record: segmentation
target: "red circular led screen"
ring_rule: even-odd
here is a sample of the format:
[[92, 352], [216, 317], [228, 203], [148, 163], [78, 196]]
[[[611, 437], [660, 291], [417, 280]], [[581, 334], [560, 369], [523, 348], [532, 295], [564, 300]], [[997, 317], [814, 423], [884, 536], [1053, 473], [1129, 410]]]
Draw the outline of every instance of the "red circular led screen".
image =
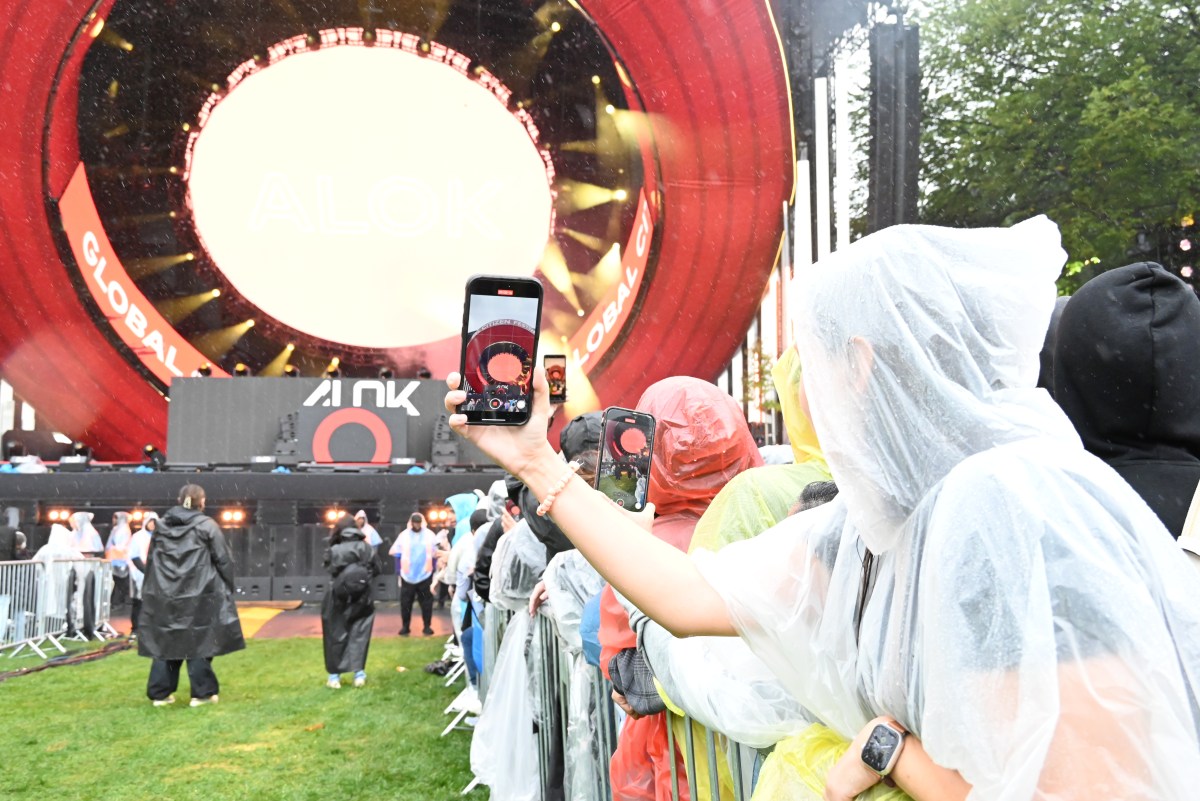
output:
[[[629, 197], [620, 261], [598, 264], [615, 278], [611, 296], [598, 296], [561, 349], [583, 369], [569, 372], [572, 400], [601, 405], [632, 402], [654, 380], [679, 373], [713, 378], [734, 352], [755, 312], [779, 246], [782, 203], [791, 197], [793, 142], [786, 71], [767, 0], [715, 0], [702, 6], [683, 0], [633, 4], [615, 0], [590, 0], [580, 3], [609, 46], [625, 93], [621, 108], [640, 103], [651, 142], [643, 152], [645, 182], [642, 194]], [[164, 390], [172, 375], [189, 372], [194, 358], [174, 336], [186, 341], [170, 314], [161, 314], [162, 325], [104, 271], [105, 251], [65, 236], [58, 206], [81, 162], [77, 130], [81, 72], [88, 47], [122, 47], [118, 34], [99, 24], [113, 6], [112, 0], [14, 0], [5, 16], [9, 31], [0, 60], [6, 77], [0, 95], [14, 122], [0, 129], [0, 146], [9, 157], [8, 175], [0, 187], [0, 269], [9, 311], [0, 317], [0, 372], [52, 427], [89, 442], [103, 459], [138, 459], [145, 442], [163, 443], [166, 428]], [[440, 374], [457, 361], [457, 341], [429, 357], [429, 366]], [[99, 271], [103, 295], [84, 283]], [[551, 286], [561, 275], [542, 273]]]

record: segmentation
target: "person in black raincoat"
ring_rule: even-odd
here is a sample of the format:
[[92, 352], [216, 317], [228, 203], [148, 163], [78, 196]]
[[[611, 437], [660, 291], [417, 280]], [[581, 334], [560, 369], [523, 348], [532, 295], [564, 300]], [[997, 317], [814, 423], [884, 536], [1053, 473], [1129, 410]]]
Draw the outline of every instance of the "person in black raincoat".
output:
[[1176, 539], [1180, 536], [1190, 504], [1200, 484], [1200, 358], [1200, 302], [1191, 286], [1156, 263], [1142, 262], [1110, 270], [1087, 282], [1064, 307], [1057, 334], [1053, 364], [1054, 397], [1069, 417], [1088, 451], [1105, 461], [1133, 487]]
[[366, 681], [365, 667], [374, 623], [375, 611], [371, 582], [381, 571], [374, 548], [367, 544], [364, 532], [356, 527], [354, 519], [344, 514], [335, 525], [325, 555], [325, 565], [333, 578], [323, 600], [321, 617], [325, 664], [328, 675], [327, 686], [333, 689], [340, 689], [340, 674], [354, 672], [354, 687], [362, 687]]
[[138, 632], [138, 654], [153, 658], [146, 694], [156, 706], [172, 703], [182, 661], [186, 659], [193, 707], [218, 701], [219, 683], [210, 663], [214, 657], [244, 649], [245, 644], [234, 598], [234, 566], [224, 537], [216, 522], [204, 514], [205, 494], [201, 486], [185, 484], [178, 496], [179, 503], [160, 519], [148, 551]]

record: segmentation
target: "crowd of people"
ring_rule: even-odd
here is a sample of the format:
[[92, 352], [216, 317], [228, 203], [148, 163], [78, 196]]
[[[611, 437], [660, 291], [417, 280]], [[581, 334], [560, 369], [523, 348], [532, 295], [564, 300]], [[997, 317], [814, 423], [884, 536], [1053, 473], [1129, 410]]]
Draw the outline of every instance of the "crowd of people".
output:
[[[1200, 610], [1194, 602], [1197, 577], [1191, 558], [1200, 478], [1200, 301], [1190, 287], [1156, 264], [1137, 264], [1103, 273], [1067, 301], [1056, 301], [1055, 280], [1066, 259], [1054, 223], [1037, 217], [1008, 229], [962, 230], [900, 225], [864, 238], [814, 266], [802, 292], [795, 345], [775, 376], [795, 456], [793, 465], [763, 466], [735, 403], [705, 383], [673, 378], [649, 387], [635, 408], [659, 419], [647, 513], [631, 515], [592, 490], [571, 454], [553, 452], [541, 434], [551, 413], [544, 376], [536, 374], [533, 417], [524, 428], [451, 425], [512, 473], [527, 523], [548, 532], [544, 587], [505, 576], [539, 570], [529, 558], [491, 569], [490, 584], [525, 589], [532, 603], [575, 609], [584, 580], [561, 581], [561, 567], [594, 571], [611, 586], [581, 605], [581, 648], [609, 675], [626, 718], [609, 768], [614, 799], [669, 799], [671, 766], [683, 780], [680, 797], [726, 797], [726, 766], [715, 789], [699, 763], [693, 775], [668, 746], [663, 708], [675, 708], [743, 743], [772, 752], [756, 768], [756, 798], [1188, 799], [1200, 784]], [[519, 777], [496, 771], [481, 743], [471, 762], [497, 798], [520, 798]], [[490, 685], [476, 739], [500, 736], [488, 723], [489, 707], [513, 695]], [[457, 376], [450, 376], [447, 411], [463, 401]], [[507, 667], [507, 635], [496, 664]]]

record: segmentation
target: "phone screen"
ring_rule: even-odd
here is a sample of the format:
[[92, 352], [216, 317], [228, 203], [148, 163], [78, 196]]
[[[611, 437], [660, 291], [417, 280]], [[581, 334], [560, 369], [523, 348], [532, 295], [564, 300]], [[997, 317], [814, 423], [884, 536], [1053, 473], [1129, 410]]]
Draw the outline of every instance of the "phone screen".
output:
[[463, 323], [461, 371], [467, 401], [458, 407], [471, 424], [522, 425], [529, 420], [532, 405], [531, 384], [541, 312], [542, 288], [537, 280], [492, 276], [474, 276], [468, 281]]
[[596, 488], [623, 508], [640, 511], [646, 506], [655, 428], [655, 420], [651, 415], [613, 407], [605, 410], [601, 439], [600, 460], [596, 476]]
[[544, 367], [549, 387], [549, 399], [552, 404], [561, 404], [567, 401], [566, 371], [567, 361], [565, 355], [545, 355], [544, 360]]

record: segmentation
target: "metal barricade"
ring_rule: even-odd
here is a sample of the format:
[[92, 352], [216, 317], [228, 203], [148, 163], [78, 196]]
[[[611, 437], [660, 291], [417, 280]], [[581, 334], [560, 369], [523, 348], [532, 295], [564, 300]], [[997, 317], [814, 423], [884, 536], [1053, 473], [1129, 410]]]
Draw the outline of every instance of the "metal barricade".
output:
[[65, 650], [52, 631], [48, 629], [46, 616], [47, 600], [46, 564], [39, 562], [0, 562], [0, 651], [12, 648], [10, 657], [15, 656], [27, 648], [43, 659], [48, 657], [42, 647], [48, 644], [61, 652]]
[[[611, 698], [612, 686], [597, 667], [589, 665], [576, 671], [572, 668], [582, 665], [582, 654], [572, 654], [558, 635], [553, 621], [543, 613], [536, 618], [537, 634], [534, 638], [535, 652], [530, 655], [537, 660], [531, 669], [537, 683], [539, 765], [543, 799], [563, 796], [564, 784], [572, 781], [572, 773], [584, 771], [583, 779], [589, 797], [609, 801], [612, 797], [608, 763], [615, 750], [617, 738], [616, 709]], [[589, 759], [586, 765], [572, 759], [570, 732], [573, 726], [584, 726], [588, 732], [595, 732], [595, 741], [588, 737]], [[571, 698], [579, 699], [572, 709]]]
[[490, 677], [494, 668], [495, 664], [507, 625], [513, 613], [499, 608], [492, 604], [487, 604], [484, 613], [484, 646], [483, 661], [478, 683], [478, 690], [480, 701], [485, 701]]
[[[754, 768], [758, 759], [758, 752], [754, 749], [731, 740], [721, 734], [699, 724], [688, 715], [679, 716], [668, 710], [667, 715], [668, 748], [673, 752], [677, 746], [673, 724], [681, 721], [684, 734], [684, 742], [679, 745], [689, 776], [694, 778], [689, 787], [691, 801], [749, 801], [753, 791]], [[697, 745], [703, 749], [708, 792], [700, 794], [697, 781]], [[672, 801], [680, 801], [679, 782], [674, 761], [671, 766]], [[729, 783], [722, 782], [721, 765], [727, 768]], [[695, 733], [696, 728], [703, 732], [703, 742], [697, 743]]]
[[111, 564], [99, 559], [14, 562], [0, 563], [0, 651], [11, 649], [10, 658], [27, 650], [43, 658], [47, 657], [44, 647], [49, 646], [65, 654], [62, 639], [87, 639], [89, 635], [101, 640], [118, 636], [110, 622], [113, 581]]
[[[594, 787], [588, 787], [589, 795], [602, 801], [612, 801], [609, 761], [617, 747], [619, 712], [612, 700], [612, 686], [597, 667], [588, 665], [586, 670], [571, 670], [583, 656], [571, 653], [557, 633], [553, 620], [543, 612], [538, 615], [530, 645], [529, 664], [537, 729], [541, 799], [571, 797], [564, 785], [572, 772], [582, 766], [571, 765], [570, 728], [582, 710], [568, 702], [575, 692], [585, 691], [587, 723], [596, 738], [589, 752], [594, 765], [585, 766], [593, 773]], [[667, 711], [669, 751], [679, 749], [690, 777], [696, 777], [698, 765], [706, 777], [708, 792], [700, 793], [695, 779], [689, 784], [693, 801], [749, 801], [752, 794], [754, 772], [760, 753], [696, 723], [689, 715], [679, 716]], [[481, 694], [494, 665], [502, 635], [511, 614], [490, 606], [485, 614], [486, 643], [484, 665], [480, 678]], [[679, 787], [688, 780], [677, 775], [674, 761], [672, 765], [672, 800], [679, 801]], [[683, 742], [677, 744], [672, 723], [682, 722]], [[584, 680], [588, 687], [574, 686]]]

